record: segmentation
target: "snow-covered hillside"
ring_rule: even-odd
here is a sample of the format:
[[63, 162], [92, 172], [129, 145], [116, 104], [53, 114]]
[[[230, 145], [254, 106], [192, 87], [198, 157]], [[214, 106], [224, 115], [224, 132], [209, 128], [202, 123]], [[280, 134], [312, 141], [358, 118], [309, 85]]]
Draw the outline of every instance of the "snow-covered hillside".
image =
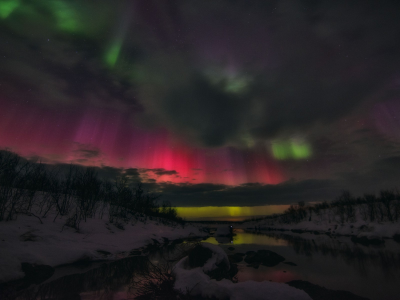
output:
[[280, 230], [290, 230], [294, 232], [312, 232], [318, 234], [324, 233], [330, 235], [344, 235], [353, 236], [356, 238], [364, 238], [377, 241], [387, 238], [395, 238], [396, 240], [400, 238], [400, 219], [396, 219], [389, 220], [385, 214], [380, 217], [377, 209], [377, 215], [372, 222], [367, 213], [368, 206], [364, 204], [353, 205], [351, 215], [346, 213], [346, 209], [342, 214], [341, 208], [331, 206], [316, 210], [312, 207], [298, 208], [291, 213], [255, 220], [245, 222], [237, 226], [242, 228], [254, 230], [263, 230], [267, 229]]
[[41, 224], [38, 219], [32, 216], [20, 215], [17, 220], [0, 223], [0, 282], [21, 278], [25, 275], [21, 269], [21, 263], [26, 262], [35, 264], [55, 266], [74, 262], [83, 259], [113, 259], [124, 256], [125, 252], [142, 247], [153, 242], [153, 239], [161, 242], [166, 238], [170, 240], [192, 236], [203, 236], [206, 234], [193, 225], [183, 227], [179, 225], [163, 225], [157, 219], [149, 220], [139, 219], [127, 224], [121, 229], [103, 219], [89, 219], [81, 224], [80, 232], [64, 225], [67, 219], [57, 217], [53, 223], [54, 216], [49, 215]]

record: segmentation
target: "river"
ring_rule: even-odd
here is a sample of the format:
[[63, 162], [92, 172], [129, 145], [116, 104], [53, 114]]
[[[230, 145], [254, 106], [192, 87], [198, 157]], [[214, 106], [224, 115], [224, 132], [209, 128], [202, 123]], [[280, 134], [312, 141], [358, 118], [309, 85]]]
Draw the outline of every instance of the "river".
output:
[[[202, 241], [220, 245], [230, 256], [245, 257], [247, 251], [269, 250], [283, 256], [285, 260], [272, 267], [268, 267], [261, 265], [250, 265], [243, 260], [238, 263], [238, 272], [236, 276], [239, 282], [248, 280], [261, 281], [267, 280], [275, 282], [290, 282], [296, 280], [302, 280], [332, 290], [338, 290], [347, 291], [359, 296], [372, 300], [398, 300], [400, 296], [400, 244], [390, 239], [386, 240], [384, 246], [366, 246], [354, 243], [349, 237], [333, 237], [308, 233], [300, 234], [270, 231], [258, 232], [247, 232], [240, 229], [236, 229], [232, 238], [211, 236]], [[39, 285], [27, 287], [20, 283], [10, 287], [9, 299], [39, 299], [72, 300], [107, 299], [113, 300], [132, 299], [138, 287], [133, 282], [141, 282], [142, 275], [149, 273], [149, 260], [152, 266], [157, 266], [167, 263], [170, 268], [174, 262], [192, 242], [181, 242], [177, 243], [168, 242], [163, 245], [153, 245], [145, 249], [139, 249], [135, 252], [120, 254], [120, 259], [95, 263], [83, 262], [81, 264], [58, 267], [52, 277]], [[11, 289], [20, 290], [17, 294]]]

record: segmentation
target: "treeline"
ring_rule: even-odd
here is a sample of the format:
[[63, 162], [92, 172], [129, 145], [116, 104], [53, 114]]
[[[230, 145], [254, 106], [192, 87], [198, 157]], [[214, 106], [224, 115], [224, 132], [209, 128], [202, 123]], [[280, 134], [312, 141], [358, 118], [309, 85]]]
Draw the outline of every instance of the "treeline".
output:
[[349, 222], [355, 222], [359, 219], [371, 222], [397, 222], [400, 218], [400, 193], [396, 190], [381, 190], [378, 196], [374, 194], [366, 194], [361, 197], [355, 197], [348, 191], [344, 191], [341, 195], [331, 202], [324, 202], [311, 205], [307, 205], [302, 201], [295, 205], [291, 205], [283, 214], [275, 214], [271, 216], [256, 219], [254, 218], [247, 221], [274, 220], [287, 224], [294, 223], [298, 223], [302, 221], [316, 221], [327, 220], [328, 222], [335, 221], [342, 223]]
[[129, 221], [140, 218], [146, 220], [147, 218], [160, 217], [162, 222], [184, 222], [177, 215], [176, 208], [172, 207], [170, 203], [164, 201], [162, 205], [158, 205], [159, 196], [144, 191], [140, 183], [132, 187], [128, 177], [122, 175], [112, 180], [102, 180], [95, 168], [85, 168], [71, 165], [65, 170], [38, 162], [31, 162], [14, 153], [7, 151], [0, 151], [0, 221], [6, 221], [15, 220], [19, 214], [27, 214], [37, 217], [40, 221], [52, 212], [59, 216], [67, 216], [66, 225], [79, 230], [80, 223], [90, 218], [108, 218], [109, 222], [121, 228]]

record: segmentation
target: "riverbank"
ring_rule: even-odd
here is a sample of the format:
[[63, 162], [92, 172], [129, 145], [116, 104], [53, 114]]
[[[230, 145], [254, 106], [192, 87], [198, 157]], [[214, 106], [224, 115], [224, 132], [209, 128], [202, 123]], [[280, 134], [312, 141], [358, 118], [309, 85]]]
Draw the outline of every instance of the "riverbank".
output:
[[190, 237], [207, 235], [201, 228], [193, 224], [184, 226], [171, 222], [161, 222], [161, 219], [144, 217], [140, 217], [124, 225], [119, 224], [115, 225], [103, 219], [87, 219], [87, 223], [82, 221], [79, 233], [73, 228], [65, 226], [66, 218], [62, 217], [49, 216], [41, 221], [33, 216], [20, 215], [17, 220], [0, 223], [0, 283], [22, 278], [26, 275], [21, 269], [22, 262], [37, 265], [47, 265], [53, 267], [82, 260], [111, 260], [121, 257], [125, 252], [145, 246], [155, 241], [162, 242], [166, 239], [172, 240]]
[[383, 243], [385, 239], [393, 239], [400, 242], [400, 223], [387, 221], [381, 222], [368, 222], [361, 220], [353, 222], [345, 222], [343, 223], [334, 219], [330, 220], [321, 218], [316, 220], [304, 220], [300, 222], [287, 224], [274, 220], [269, 219], [256, 221], [250, 221], [239, 224], [235, 227], [250, 230], [265, 230], [288, 231], [296, 233], [302, 233], [307, 232], [317, 234], [325, 234], [333, 236], [352, 236], [355, 242], [368, 243]]

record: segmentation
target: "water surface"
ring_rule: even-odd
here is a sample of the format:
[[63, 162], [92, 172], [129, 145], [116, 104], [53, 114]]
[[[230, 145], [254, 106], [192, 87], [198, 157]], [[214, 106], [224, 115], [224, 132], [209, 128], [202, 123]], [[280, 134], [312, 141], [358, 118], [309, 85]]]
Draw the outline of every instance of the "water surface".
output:
[[[400, 293], [400, 245], [392, 240], [386, 240], [385, 245], [380, 247], [372, 246], [365, 246], [353, 243], [349, 237], [330, 237], [326, 235], [316, 235], [308, 233], [298, 234], [287, 234], [280, 232], [273, 232], [269, 231], [253, 233], [240, 230], [235, 230], [236, 235], [232, 239], [224, 237], [210, 237], [205, 241], [222, 246], [227, 253], [242, 253], [264, 249], [271, 250], [285, 257], [286, 262], [294, 262], [297, 266], [281, 263], [274, 267], [261, 266], [257, 269], [250, 267], [243, 261], [239, 265], [238, 281], [252, 280], [257, 281], [269, 280], [275, 282], [288, 282], [292, 280], [304, 280], [334, 290], [344, 290], [374, 300], [384, 299], [389, 300], [398, 300]], [[228, 250], [231, 246], [235, 250]]]

